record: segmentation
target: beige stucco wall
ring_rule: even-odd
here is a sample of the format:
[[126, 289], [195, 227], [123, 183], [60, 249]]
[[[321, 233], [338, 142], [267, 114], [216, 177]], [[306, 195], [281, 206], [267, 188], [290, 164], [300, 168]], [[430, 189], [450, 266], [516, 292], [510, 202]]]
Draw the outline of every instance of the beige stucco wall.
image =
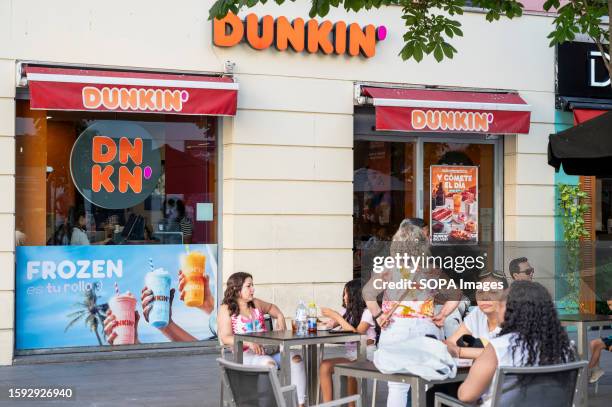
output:
[[[251, 50], [245, 43], [229, 49], [212, 48], [211, 25], [207, 18], [211, 0], [184, 0], [180, 6], [159, 0], [109, 0], [100, 4], [75, 0], [0, 0], [0, 189], [8, 191], [0, 204], [0, 343], [0, 364], [11, 363], [13, 346], [14, 238], [14, 128], [15, 60], [23, 60], [122, 67], [222, 73], [226, 59], [235, 62], [236, 79], [240, 84], [238, 116], [222, 120], [223, 156], [223, 239], [223, 277], [240, 270], [254, 273], [258, 296], [277, 303], [290, 316], [298, 299], [315, 300], [320, 305], [338, 305], [342, 286], [352, 276], [353, 83], [363, 81], [507, 89], [518, 90], [534, 109], [531, 134], [505, 137], [504, 175], [505, 204], [504, 229], [507, 240], [553, 240], [553, 173], [546, 163], [546, 142], [554, 121], [554, 53], [545, 37], [550, 27], [550, 18], [529, 15], [512, 22], [487, 23], [482, 14], [466, 13], [463, 18], [465, 37], [454, 42], [460, 53], [452, 60], [439, 64], [430, 59], [420, 63], [401, 61], [397, 54], [401, 48], [402, 21], [397, 6], [355, 14], [333, 9], [328, 19], [388, 26], [389, 37], [378, 45], [376, 57], [370, 59]], [[306, 17], [309, 3], [304, 1], [278, 6], [271, 4], [257, 10], [290, 17]]]
[[15, 93], [14, 78], [15, 61], [8, 59], [3, 59], [0, 54], [0, 190], [4, 197], [0, 205], [0, 341], [0, 365], [11, 364], [13, 354], [14, 332], [14, 257], [15, 222], [14, 210], [15, 168], [14, 134], [15, 130], [15, 106], [14, 97]]
[[[241, 74], [236, 77], [241, 87], [238, 112], [234, 120], [226, 120], [223, 135], [223, 217], [223, 271], [224, 279], [234, 271], [247, 271], [255, 276], [258, 293], [264, 293], [288, 315], [292, 314], [298, 298], [326, 306], [339, 304], [343, 282], [352, 279], [352, 233], [353, 111], [351, 82], [302, 78], [281, 78]], [[346, 96], [321, 99], [321, 93]]]

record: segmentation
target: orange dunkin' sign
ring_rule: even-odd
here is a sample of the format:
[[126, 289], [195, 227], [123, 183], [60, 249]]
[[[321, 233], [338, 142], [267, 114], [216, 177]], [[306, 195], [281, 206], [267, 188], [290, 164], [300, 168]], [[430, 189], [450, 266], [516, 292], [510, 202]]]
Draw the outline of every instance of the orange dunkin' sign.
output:
[[106, 110], [119, 110], [173, 112], [181, 112], [183, 109], [183, 103], [189, 99], [189, 93], [185, 90], [180, 90], [141, 88], [109, 87], [104, 87], [100, 89], [92, 86], [85, 86], [82, 90], [82, 101], [85, 109], [92, 110], [99, 110], [101, 106]]
[[223, 47], [232, 47], [245, 40], [253, 49], [262, 50], [273, 46], [280, 51], [285, 51], [289, 48], [296, 52], [301, 52], [331, 54], [355, 56], [361, 55], [367, 58], [372, 58], [375, 54], [377, 42], [385, 39], [387, 35], [387, 30], [385, 26], [376, 27], [370, 24], [362, 28], [359, 24], [355, 23], [348, 24], [341, 21], [334, 23], [327, 20], [320, 22], [313, 19], [305, 21], [300, 17], [290, 21], [285, 17], [274, 18], [268, 15], [261, 18], [254, 14], [247, 15], [244, 21], [233, 13], [229, 13], [222, 19], [215, 19], [213, 23], [213, 41], [216, 46]]
[[493, 123], [494, 117], [493, 113], [487, 112], [454, 111], [436, 110], [424, 110], [414, 109], [411, 113], [412, 126], [414, 130], [447, 131], [463, 131], [488, 132], [490, 124]]

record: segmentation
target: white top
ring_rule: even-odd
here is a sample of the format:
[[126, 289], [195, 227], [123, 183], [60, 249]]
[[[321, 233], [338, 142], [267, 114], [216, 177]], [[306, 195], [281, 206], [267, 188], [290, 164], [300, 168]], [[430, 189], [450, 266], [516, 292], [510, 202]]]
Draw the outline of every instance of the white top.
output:
[[476, 338], [483, 339], [489, 341], [498, 335], [501, 329], [500, 327], [497, 327], [490, 332], [488, 325], [488, 321], [486, 315], [477, 307], [466, 316], [464, 320], [464, 324], [470, 332], [472, 336]]
[[[494, 349], [497, 357], [498, 367], [504, 366], [517, 367], [525, 366], [527, 359], [527, 355], [519, 346], [513, 354], [512, 350], [512, 346], [515, 342], [518, 334], [512, 333], [499, 336], [491, 339], [490, 342]], [[491, 404], [491, 397], [495, 383], [493, 381], [488, 390], [482, 395], [482, 406], [489, 407]], [[513, 383], [508, 383], [506, 384], [510, 385]]]
[[366, 331], [366, 335], [368, 340], [376, 340], [375, 322], [373, 316], [368, 308], [365, 308], [365, 309], [362, 315], [361, 322], [365, 322], [369, 324], [368, 330]]
[[87, 234], [81, 229], [75, 226], [72, 230], [70, 245], [89, 245], [90, 243], [88, 239]]
[[[376, 338], [375, 324], [374, 319], [371, 313], [368, 308], [365, 308], [362, 314], [361, 318], [360, 323], [364, 322], [368, 324], [369, 326], [366, 333], [367, 340], [375, 340]], [[357, 359], [357, 342], [354, 342], [345, 344], [346, 356], [349, 359]], [[341, 313], [342, 317], [345, 314], [346, 310], [342, 308]]]

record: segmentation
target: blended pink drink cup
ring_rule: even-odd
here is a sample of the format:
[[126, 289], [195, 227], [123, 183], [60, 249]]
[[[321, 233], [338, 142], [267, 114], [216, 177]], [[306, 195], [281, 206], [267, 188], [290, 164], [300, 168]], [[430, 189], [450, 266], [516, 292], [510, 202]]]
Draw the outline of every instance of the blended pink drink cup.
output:
[[123, 294], [117, 294], [109, 300], [109, 306], [116, 319], [115, 320], [116, 324], [113, 330], [117, 335], [113, 343], [116, 345], [134, 344], [135, 340], [135, 315], [136, 299], [129, 291]]

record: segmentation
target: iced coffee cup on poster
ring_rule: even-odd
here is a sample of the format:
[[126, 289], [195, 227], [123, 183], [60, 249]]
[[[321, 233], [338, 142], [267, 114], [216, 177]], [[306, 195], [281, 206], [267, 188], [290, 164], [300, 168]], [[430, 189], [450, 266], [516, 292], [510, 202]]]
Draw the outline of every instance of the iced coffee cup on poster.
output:
[[185, 279], [184, 298], [185, 304], [190, 307], [199, 307], [203, 305], [204, 301], [204, 278], [206, 258], [204, 254], [198, 251], [191, 251], [181, 256], [181, 271]]
[[148, 322], [156, 328], [163, 328], [167, 326], [169, 322], [170, 308], [170, 300], [171, 278], [168, 272], [162, 268], [158, 268], [147, 273], [145, 277], [145, 284], [148, 289], [152, 291], [153, 300], [151, 304], [152, 307], [148, 314]]
[[117, 335], [113, 342], [114, 345], [121, 345], [134, 344], [135, 340], [135, 315], [136, 299], [128, 290], [125, 294], [118, 293], [109, 300], [109, 306], [115, 318], [115, 325], [112, 331]]
[[453, 211], [455, 214], [461, 212], [462, 195], [460, 193], [456, 193], [452, 195], [453, 203]]

